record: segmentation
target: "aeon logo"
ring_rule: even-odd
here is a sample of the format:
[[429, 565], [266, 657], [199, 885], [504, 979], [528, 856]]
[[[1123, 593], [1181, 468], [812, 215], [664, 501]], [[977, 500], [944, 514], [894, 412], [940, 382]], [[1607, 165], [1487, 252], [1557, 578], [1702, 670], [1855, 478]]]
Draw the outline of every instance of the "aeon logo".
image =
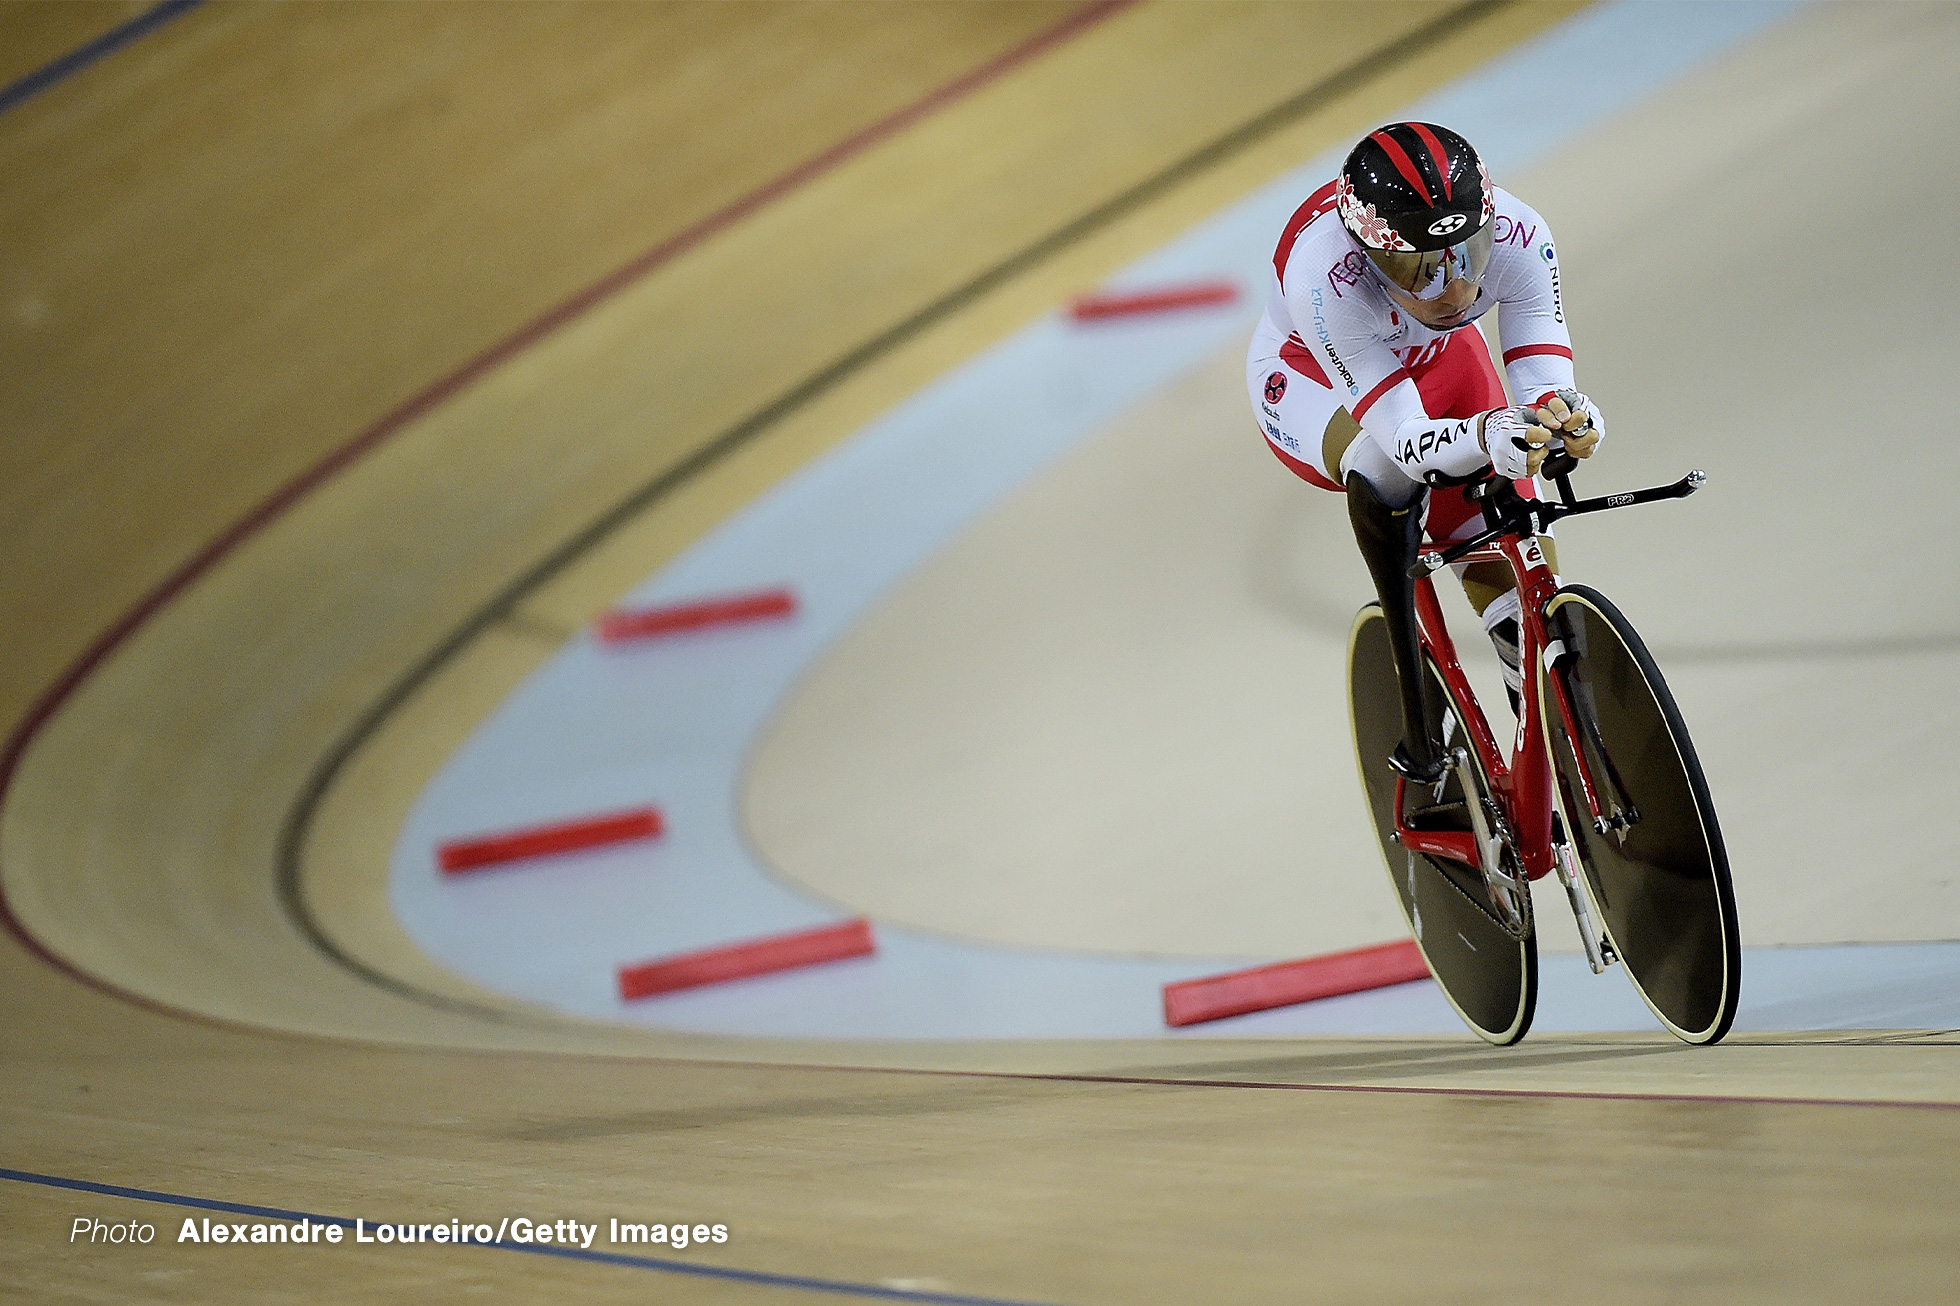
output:
[[1495, 217], [1493, 228], [1493, 241], [1495, 245], [1515, 244], [1521, 247], [1527, 247], [1536, 239], [1537, 227], [1535, 223], [1529, 226], [1515, 221], [1508, 215], [1500, 214]]
[[1429, 224], [1427, 231], [1432, 235], [1441, 236], [1453, 233], [1468, 223], [1469, 219], [1467, 215], [1459, 213], [1451, 213], [1444, 216]]

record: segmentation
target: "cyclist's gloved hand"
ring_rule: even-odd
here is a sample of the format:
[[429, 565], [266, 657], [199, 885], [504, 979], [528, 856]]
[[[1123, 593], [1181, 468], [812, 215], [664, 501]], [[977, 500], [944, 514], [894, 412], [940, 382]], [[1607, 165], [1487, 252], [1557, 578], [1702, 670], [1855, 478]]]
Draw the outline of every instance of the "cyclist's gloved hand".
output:
[[1547, 431], [1553, 438], [1563, 438], [1565, 451], [1577, 458], [1588, 458], [1605, 435], [1603, 416], [1588, 397], [1574, 389], [1560, 388], [1544, 396], [1537, 408], [1526, 410], [1525, 418]]
[[1535, 475], [1548, 453], [1548, 443], [1554, 436], [1553, 432], [1529, 419], [1535, 411], [1528, 408], [1499, 408], [1484, 414], [1479, 429], [1479, 439], [1497, 474], [1509, 479], [1518, 479]]

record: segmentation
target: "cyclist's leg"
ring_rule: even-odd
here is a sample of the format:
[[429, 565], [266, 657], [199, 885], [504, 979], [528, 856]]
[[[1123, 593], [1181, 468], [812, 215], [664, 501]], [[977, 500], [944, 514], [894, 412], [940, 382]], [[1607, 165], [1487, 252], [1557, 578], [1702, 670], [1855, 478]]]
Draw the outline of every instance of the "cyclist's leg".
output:
[[1428, 728], [1411, 581], [1406, 573], [1420, 543], [1424, 487], [1381, 458], [1386, 499], [1367, 474], [1328, 461], [1346, 438], [1348, 454], [1374, 447], [1372, 440], [1354, 439], [1355, 424], [1309, 350], [1267, 320], [1253, 338], [1247, 360], [1248, 391], [1270, 448], [1295, 474], [1326, 489], [1346, 489], [1349, 515], [1358, 546], [1376, 584], [1390, 636], [1404, 718], [1404, 739], [1391, 756], [1391, 764], [1411, 777], [1433, 782], [1444, 765]]

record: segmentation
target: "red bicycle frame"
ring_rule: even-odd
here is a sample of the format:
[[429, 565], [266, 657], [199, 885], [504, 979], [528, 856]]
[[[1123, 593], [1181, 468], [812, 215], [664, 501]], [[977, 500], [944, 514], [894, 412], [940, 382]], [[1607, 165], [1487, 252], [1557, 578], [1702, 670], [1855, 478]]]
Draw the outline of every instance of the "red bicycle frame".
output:
[[[1540, 474], [1557, 485], [1559, 500], [1523, 499], [1505, 482], [1488, 474], [1472, 481], [1465, 494], [1483, 504], [1486, 529], [1461, 543], [1422, 553], [1411, 567], [1419, 644], [1443, 681], [1464, 739], [1445, 741], [1457, 762], [1471, 831], [1413, 829], [1407, 810], [1407, 781], [1397, 775], [1394, 841], [1409, 851], [1449, 860], [1481, 871], [1499, 909], [1512, 920], [1504, 928], [1530, 928], [1529, 901], [1515, 903], [1519, 871], [1530, 882], [1556, 869], [1570, 901], [1594, 973], [1618, 959], [1593, 918], [1571, 832], [1555, 827], [1555, 776], [1546, 711], [1554, 711], [1565, 732], [1578, 795], [1566, 794], [1566, 820], [1587, 822], [1597, 832], [1624, 829], [1638, 818], [1603, 747], [1589, 702], [1577, 701], [1574, 685], [1557, 669], [1569, 650], [1548, 629], [1545, 614], [1559, 587], [1539, 540], [1553, 523], [1571, 516], [1688, 496], [1706, 481], [1698, 469], [1672, 485], [1577, 501], [1567, 478], [1577, 462], [1562, 451], [1554, 453]], [[1508, 759], [1496, 739], [1457, 657], [1430, 577], [1450, 562], [1499, 562], [1508, 565], [1520, 588], [1520, 663], [1534, 683], [1520, 697], [1518, 727]], [[1470, 774], [1466, 743], [1487, 783]], [[1486, 810], [1476, 791], [1486, 790], [1494, 811]], [[1508, 845], [1515, 859], [1510, 870], [1502, 849]], [[1540, 674], [1550, 695], [1537, 691]]]
[[[1415, 617], [1425, 651], [1443, 675], [1457, 719], [1492, 785], [1492, 794], [1517, 837], [1517, 852], [1528, 879], [1538, 879], [1552, 868], [1552, 768], [1544, 747], [1537, 694], [1523, 694], [1512, 757], [1506, 758], [1458, 660], [1433, 580], [1426, 576], [1415, 582]], [[1519, 585], [1521, 666], [1530, 667], [1545, 651], [1544, 621], [1539, 614], [1559, 584], [1536, 537], [1501, 536], [1463, 556], [1464, 563], [1509, 563]], [[1396, 778], [1396, 835], [1404, 849], [1481, 867], [1474, 832], [1408, 828], [1403, 801], [1407, 780]]]
[[[1421, 645], [1437, 667], [1453, 701], [1458, 719], [1490, 782], [1492, 793], [1515, 837], [1515, 848], [1528, 879], [1537, 880], [1554, 868], [1552, 769], [1537, 694], [1521, 694], [1521, 713], [1510, 759], [1502, 751], [1462, 668], [1431, 579], [1425, 575], [1416, 582], [1415, 601]], [[1457, 558], [1464, 562], [1505, 561], [1518, 579], [1521, 602], [1521, 665], [1533, 669], [1553, 646], [1540, 615], [1557, 588], [1557, 580], [1535, 536], [1504, 535]], [[1411, 829], [1404, 814], [1406, 781], [1397, 777], [1397, 841], [1410, 851], [1444, 857], [1476, 867], [1482, 864], [1474, 833]], [[1570, 739], [1583, 739], [1574, 722], [1574, 710], [1562, 681], [1553, 676], [1554, 699]], [[1574, 748], [1590, 817], [1597, 819], [1601, 812], [1583, 749]]]

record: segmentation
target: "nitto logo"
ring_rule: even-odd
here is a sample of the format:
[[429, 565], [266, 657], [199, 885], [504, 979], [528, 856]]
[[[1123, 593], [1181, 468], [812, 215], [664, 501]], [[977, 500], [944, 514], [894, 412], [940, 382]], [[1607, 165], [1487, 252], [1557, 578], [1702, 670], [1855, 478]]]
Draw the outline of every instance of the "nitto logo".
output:
[[1466, 214], [1454, 213], [1443, 216], [1430, 224], [1427, 229], [1429, 234], [1439, 236], [1451, 234], [1465, 225], [1469, 220]]

